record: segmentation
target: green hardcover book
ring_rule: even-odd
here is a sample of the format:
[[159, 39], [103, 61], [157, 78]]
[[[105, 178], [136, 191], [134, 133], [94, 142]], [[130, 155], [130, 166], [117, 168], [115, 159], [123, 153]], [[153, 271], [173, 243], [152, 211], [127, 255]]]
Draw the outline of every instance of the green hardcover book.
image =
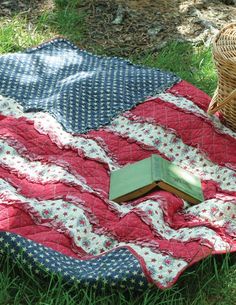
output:
[[201, 202], [204, 200], [200, 179], [196, 176], [166, 160], [157, 155], [153, 155], [150, 157], [145, 159], [111, 172], [109, 199], [119, 203], [131, 200], [139, 197], [143, 195], [157, 187], [175, 194], [187, 201], [194, 204]]

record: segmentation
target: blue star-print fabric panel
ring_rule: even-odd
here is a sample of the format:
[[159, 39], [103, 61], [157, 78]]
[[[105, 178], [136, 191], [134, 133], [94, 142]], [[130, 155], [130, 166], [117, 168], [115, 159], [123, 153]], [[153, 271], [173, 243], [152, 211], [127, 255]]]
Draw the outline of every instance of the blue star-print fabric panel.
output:
[[56, 39], [49, 42], [22, 52], [4, 55], [0, 56], [0, 94], [17, 100], [24, 108], [25, 112], [36, 111], [49, 112], [62, 124], [66, 131], [74, 133], [85, 133], [92, 129], [96, 129], [110, 122], [112, 118], [125, 111], [130, 109], [147, 98], [165, 90], [181, 80], [172, 73], [165, 72], [155, 68], [149, 68], [139, 65], [135, 65], [128, 61], [119, 58], [99, 56], [94, 55], [80, 49], [65, 39]]
[[152, 285], [147, 280], [138, 261], [132, 253], [126, 248], [119, 248], [98, 257], [87, 260], [76, 259], [62, 254], [49, 248], [15, 234], [7, 232], [0, 232], [0, 255], [9, 255], [13, 260], [22, 262], [24, 268], [29, 268], [32, 273], [44, 275], [56, 274], [61, 276], [65, 282], [72, 284], [75, 283], [82, 287], [92, 287], [96, 289], [113, 288], [117, 288], [141, 291]]

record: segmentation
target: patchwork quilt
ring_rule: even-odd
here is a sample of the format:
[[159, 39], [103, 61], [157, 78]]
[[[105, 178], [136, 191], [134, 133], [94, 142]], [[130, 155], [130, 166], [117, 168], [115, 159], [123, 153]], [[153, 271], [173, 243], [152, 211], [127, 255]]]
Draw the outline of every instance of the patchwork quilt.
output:
[[[141, 103], [109, 118], [109, 123], [83, 133], [70, 133], [56, 116], [48, 111], [24, 112], [27, 99], [21, 102], [1, 89], [0, 108], [0, 253], [9, 253], [14, 259], [23, 254], [23, 265], [37, 273], [58, 273], [67, 281], [76, 282], [83, 286], [141, 289], [154, 285], [163, 289], [169, 287], [175, 283], [182, 272], [195, 263], [211, 254], [232, 252], [236, 250], [236, 133], [225, 127], [217, 117], [209, 117], [206, 112], [210, 99], [206, 94], [185, 81], [174, 83]], [[154, 153], [158, 154], [201, 178], [205, 201], [199, 204], [192, 205], [170, 193], [160, 189], [125, 204], [118, 204], [108, 199], [110, 172], [126, 165], [148, 157]]]
[[0, 91], [3, 95], [16, 99], [23, 107], [24, 111], [46, 111], [53, 115], [63, 126], [69, 132], [83, 133], [89, 130], [98, 128], [110, 122], [111, 118], [129, 109], [149, 97], [168, 88], [175, 83], [179, 81], [178, 77], [171, 73], [164, 72], [156, 68], [150, 68], [139, 65], [135, 65], [126, 60], [114, 57], [107, 57], [94, 55], [80, 49], [70, 42], [62, 38], [58, 38], [34, 48], [29, 49], [24, 52], [9, 54], [0, 57]]

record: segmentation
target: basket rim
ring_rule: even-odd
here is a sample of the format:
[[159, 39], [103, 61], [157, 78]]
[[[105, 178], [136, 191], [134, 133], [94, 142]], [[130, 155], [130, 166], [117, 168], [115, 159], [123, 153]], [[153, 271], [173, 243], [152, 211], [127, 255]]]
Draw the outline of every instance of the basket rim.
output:
[[[208, 108], [208, 113], [213, 114], [218, 111], [220, 113], [221, 113], [225, 121], [226, 125], [236, 131], [236, 87], [235, 83], [236, 61], [236, 22], [232, 22], [227, 24], [216, 34], [212, 40], [212, 53], [215, 64], [217, 68], [218, 74], [218, 84], [214, 94]], [[232, 88], [230, 88], [231, 82], [224, 83], [227, 76], [231, 81], [232, 79]], [[223, 84], [219, 82], [220, 76], [223, 80]], [[220, 41], [221, 37], [223, 39]]]
[[[235, 33], [235, 38], [236, 36], [236, 22], [232, 22], [224, 26], [215, 36], [212, 41], [212, 47], [213, 57], [218, 59], [216, 60], [219, 62], [223, 62], [227, 61], [228, 63], [229, 64], [234, 66], [234, 70], [235, 69], [236, 61], [236, 45], [235, 43], [235, 48], [232, 50], [228, 50], [222, 45], [224, 44], [220, 45], [219, 44], [218, 42], [220, 39], [228, 29], [232, 28], [233, 29]], [[228, 39], [224, 41], [228, 41], [227, 40], [231, 43], [232, 39], [230, 39], [231, 35], [225, 35], [226, 39], [227, 37]], [[233, 51], [235, 54], [235, 56], [229, 56], [227, 55], [232, 54]]]
[[230, 23], [224, 26], [215, 36], [213, 40], [213, 44], [217, 44], [217, 42], [221, 35], [227, 30], [232, 27], [235, 27], [235, 32], [236, 30], [236, 22], [231, 22], [233, 23]]

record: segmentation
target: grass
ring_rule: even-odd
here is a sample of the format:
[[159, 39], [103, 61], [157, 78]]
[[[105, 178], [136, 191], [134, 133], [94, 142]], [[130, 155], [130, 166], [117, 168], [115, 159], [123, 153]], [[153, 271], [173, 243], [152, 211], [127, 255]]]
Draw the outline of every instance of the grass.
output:
[[19, 51], [23, 49], [43, 42], [58, 35], [63, 36], [75, 42], [81, 41], [86, 31], [84, 23], [84, 13], [77, 10], [76, 7], [79, 1], [77, 0], [57, 0], [52, 8], [45, 11], [43, 7], [32, 13], [27, 12], [14, 13], [13, 11], [11, 18], [7, 17], [0, 17], [0, 53], [5, 53]]
[[[8, 255], [0, 257], [0, 305], [13, 304], [20, 304], [47, 305], [52, 304], [69, 305], [78, 304], [83, 305], [87, 304], [148, 305], [198, 305], [230, 305], [236, 304], [236, 267], [234, 263], [235, 255], [226, 255], [224, 256], [210, 257], [190, 268], [184, 273], [172, 288], [162, 291], [155, 288], [151, 288], [141, 294], [126, 292], [109, 291], [99, 292], [89, 289], [82, 289], [76, 286], [69, 286], [58, 277], [39, 278], [25, 269], [20, 262], [12, 262]], [[25, 12], [13, 12], [10, 17], [0, 17], [0, 53], [5, 53], [19, 51], [27, 47], [38, 44], [57, 35], [63, 35], [74, 42], [83, 45], [83, 40], [86, 35], [85, 13], [77, 8], [79, 0], [56, 0], [53, 8], [46, 10], [40, 8], [32, 14]], [[175, 72], [182, 78], [190, 82], [212, 96], [216, 86], [216, 77], [211, 56], [211, 50], [202, 46], [195, 47], [185, 43], [171, 43], [158, 54], [152, 54], [148, 53], [141, 57], [130, 56], [131, 61]], [[94, 46], [100, 54], [103, 50], [101, 46]]]
[[[5, 53], [19, 51], [27, 47], [38, 44], [56, 36], [64, 36], [75, 43], [84, 47], [83, 40], [86, 36], [88, 30], [85, 23], [85, 12], [77, 8], [78, 3], [83, 0], [54, 0], [55, 4], [52, 9], [44, 10], [43, 7], [33, 14], [26, 12], [22, 12], [14, 15], [10, 18], [0, 18], [0, 53]], [[148, 53], [140, 58], [134, 57], [130, 54], [130, 59], [134, 62], [156, 67], [174, 72], [184, 79], [190, 82], [212, 96], [216, 86], [216, 75], [213, 66], [211, 50], [202, 46], [195, 47], [188, 43], [177, 43], [173, 42], [165, 47], [159, 54], [152, 54]], [[101, 45], [97, 45], [92, 48], [100, 54], [104, 53], [104, 49]]]
[[136, 293], [127, 291], [123, 291], [108, 290], [100, 292], [90, 288], [82, 289], [75, 285], [69, 285], [62, 281], [61, 277], [55, 276], [37, 277], [32, 273], [22, 266], [21, 261], [13, 262], [7, 255], [0, 258], [1, 273], [0, 276], [0, 304], [49, 305], [73, 305], [77, 304], [84, 305], [96, 304], [105, 305], [157, 305], [232, 305], [236, 304], [236, 268], [234, 264], [235, 255], [224, 255], [226, 256], [210, 257], [192, 267], [182, 275], [177, 284], [170, 289], [162, 291], [155, 288], [150, 288], [142, 293]]
[[171, 71], [175, 73], [183, 79], [188, 81], [196, 86], [210, 95], [213, 95], [216, 85], [217, 80], [213, 62], [212, 57], [211, 49], [203, 46], [194, 47], [189, 43], [177, 43], [173, 42], [165, 47], [159, 54], [147, 54], [141, 58], [133, 58], [134, 61], [143, 64], [150, 66], [157, 67], [162, 69]]

